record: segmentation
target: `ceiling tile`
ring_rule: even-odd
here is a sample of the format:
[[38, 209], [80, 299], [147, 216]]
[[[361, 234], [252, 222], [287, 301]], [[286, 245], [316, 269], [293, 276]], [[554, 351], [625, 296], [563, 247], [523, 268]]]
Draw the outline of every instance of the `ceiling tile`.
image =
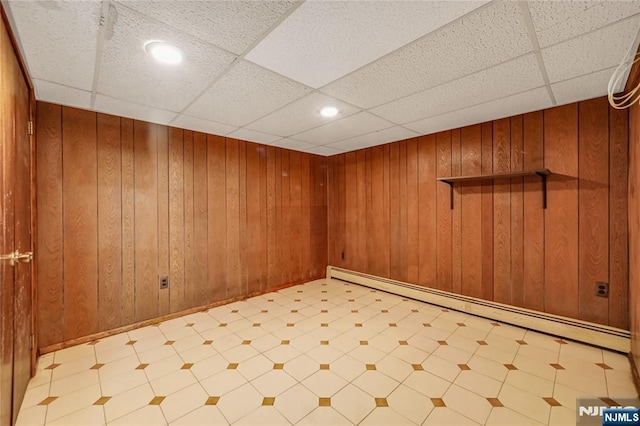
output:
[[283, 138], [280, 136], [276, 136], [269, 134], [248, 129], [239, 129], [229, 134], [228, 136], [240, 140], [254, 142], [259, 143], [270, 144]]
[[493, 2], [465, 16], [461, 19], [341, 79], [322, 88], [323, 92], [363, 108], [374, 107], [461, 77], [519, 56], [532, 50], [521, 9], [517, 2]]
[[92, 88], [96, 55], [96, 45], [101, 9], [101, 2], [63, 1], [10, 1], [8, 5], [17, 29], [17, 37], [22, 48], [31, 78], [38, 79], [90, 91]]
[[[335, 120], [349, 116], [359, 111], [359, 109], [348, 104], [326, 95], [318, 92], [314, 92], [254, 122], [247, 126], [249, 128], [285, 137], [311, 129]], [[320, 115], [319, 111], [326, 106], [333, 106], [339, 109], [339, 114], [333, 118], [326, 118]]]
[[[607, 69], [550, 85], [558, 104], [566, 104], [596, 97], [607, 95], [607, 87], [610, 79], [616, 67]], [[616, 91], [617, 92], [621, 90], [620, 86]]]
[[294, 136], [295, 139], [310, 143], [317, 145], [326, 145], [341, 140], [393, 126], [393, 124], [387, 121], [372, 115], [366, 112], [360, 112], [360, 113], [338, 120], [299, 134]]
[[621, 22], [573, 39], [563, 43], [541, 50], [542, 55], [548, 74], [551, 83], [565, 80], [618, 65], [624, 58], [627, 51], [635, 40], [640, 20], [636, 17]]
[[[114, 22], [113, 34], [104, 44], [98, 88], [99, 92], [109, 96], [177, 112], [181, 110], [235, 60], [235, 56], [189, 36], [182, 35], [166, 25], [155, 22], [119, 5], [110, 9], [109, 19]], [[183, 51], [184, 59], [180, 64], [170, 65], [159, 63], [144, 51], [144, 44], [151, 40], [160, 40], [172, 43]]]
[[296, 0], [278, 1], [215, 1], [137, 0], [118, 2], [146, 15], [233, 53], [240, 54], [253, 44], [279, 20], [288, 13], [296, 3]]
[[185, 115], [180, 115], [173, 120], [170, 124], [173, 126], [216, 135], [226, 135], [237, 129], [237, 127], [198, 118]]
[[339, 154], [347, 151], [340, 149], [336, 148], [327, 146], [317, 146], [308, 149], [304, 152], [325, 156], [329, 156]]
[[534, 54], [530, 54], [519, 58], [442, 85], [370, 110], [375, 114], [396, 123], [401, 124], [463, 108], [539, 87], [544, 86], [544, 81]]
[[37, 99], [44, 101], [72, 107], [87, 109], [91, 108], [91, 92], [82, 90], [45, 81], [36, 79], [32, 79], [35, 89]]
[[204, 94], [186, 110], [187, 114], [217, 121], [237, 126], [243, 126], [289, 103], [306, 95], [312, 90], [307, 87], [246, 61], [240, 61], [226, 74]]
[[125, 101], [98, 94], [96, 96], [94, 108], [96, 111], [150, 122], [160, 124], [168, 124], [174, 118], [175, 113]]
[[353, 138], [347, 139], [328, 145], [326, 147], [340, 149], [346, 151], [350, 151], [405, 139], [418, 136], [418, 134], [403, 127], [397, 126], [362, 135], [357, 136]]
[[407, 44], [482, 5], [485, 1], [427, 2], [405, 1], [347, 2], [339, 1], [309, 1], [304, 3], [252, 50], [246, 55], [247, 59], [314, 88], [320, 87], [374, 60]]
[[315, 145], [295, 140], [287, 138], [284, 138], [274, 143], [270, 144], [271, 145], [283, 148], [306, 152], [307, 150], [315, 147]]
[[640, 2], [635, 1], [529, 1], [529, 8], [540, 47], [546, 47], [561, 42], [612, 23], [636, 14], [640, 13]]
[[412, 129], [421, 134], [430, 134], [445, 130], [456, 128], [529, 112], [539, 110], [553, 106], [548, 94], [547, 89], [543, 87], [504, 98], [477, 105], [457, 111], [452, 112], [406, 124], [405, 127]]

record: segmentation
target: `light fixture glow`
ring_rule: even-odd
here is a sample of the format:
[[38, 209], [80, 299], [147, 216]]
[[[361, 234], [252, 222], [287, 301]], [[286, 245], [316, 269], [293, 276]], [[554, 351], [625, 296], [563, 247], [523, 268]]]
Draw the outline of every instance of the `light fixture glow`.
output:
[[165, 42], [159, 41], [148, 41], [144, 47], [146, 52], [150, 54], [157, 60], [164, 63], [171, 64], [176, 64], [181, 62], [183, 58], [181, 50], [174, 46]]
[[328, 106], [321, 109], [320, 114], [324, 117], [328, 117], [328, 118], [336, 116], [338, 112], [338, 109], [335, 107]]

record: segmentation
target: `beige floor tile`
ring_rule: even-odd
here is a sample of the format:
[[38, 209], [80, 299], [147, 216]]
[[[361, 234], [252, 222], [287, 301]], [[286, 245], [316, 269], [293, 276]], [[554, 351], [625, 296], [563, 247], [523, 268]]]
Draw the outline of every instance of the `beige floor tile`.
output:
[[248, 381], [236, 370], [226, 369], [200, 382], [207, 393], [212, 396], [222, 396], [235, 389], [246, 384]]
[[351, 382], [356, 386], [366, 392], [373, 397], [386, 397], [399, 386], [399, 382], [393, 379], [379, 371], [375, 370], [367, 370]]
[[173, 426], [199, 426], [222, 425], [227, 425], [228, 423], [218, 408], [217, 406], [209, 405], [198, 408], [170, 423], [169, 424]]
[[104, 406], [105, 413], [107, 422], [110, 422], [148, 405], [155, 395], [151, 387], [148, 383], [144, 384], [113, 396]]
[[382, 359], [387, 354], [369, 345], [365, 346], [361, 345], [349, 352], [348, 355], [357, 360], [366, 364], [376, 363]]
[[136, 410], [109, 423], [109, 425], [120, 426], [159, 426], [168, 424], [159, 406], [151, 406], [147, 405]]
[[52, 376], [51, 374], [52, 381], [63, 379], [75, 374], [86, 371], [96, 364], [95, 356], [84, 357], [78, 358], [62, 363], [54, 369], [52, 371]]
[[[540, 426], [544, 423], [540, 423], [530, 418], [508, 408], [502, 407], [497, 407], [492, 409], [491, 413], [488, 418], [486, 424], [488, 426], [512, 426], [516, 425], [521, 426]], [[576, 423], [564, 423], [563, 426], [573, 425]]]
[[190, 370], [185, 369], [183, 370], [179, 370], [154, 380], [150, 382], [152, 389], [156, 395], [162, 395], [167, 396], [183, 389], [198, 382], [197, 380]]
[[430, 398], [404, 385], [399, 385], [387, 398], [389, 405], [392, 409], [416, 424], [422, 424], [433, 408], [433, 405]]
[[101, 395], [100, 386], [96, 384], [67, 394], [58, 398], [50, 404], [48, 406], [46, 422], [51, 422], [92, 405]]
[[[185, 361], [181, 357], [176, 354], [173, 355], [154, 362], [150, 362], [148, 366], [143, 369], [149, 380], [154, 380], [163, 376], [167, 375], [171, 373], [179, 370], [184, 365]], [[147, 363], [146, 361], [141, 359], [141, 363]]]
[[299, 356], [302, 353], [289, 345], [279, 345], [274, 348], [267, 351], [263, 354], [275, 363], [285, 363]]
[[520, 340], [524, 339], [527, 330], [523, 328], [518, 327], [503, 323], [500, 323], [501, 326], [495, 327], [491, 330], [490, 334], [504, 337], [510, 339], [516, 340]]
[[399, 346], [390, 353], [390, 355], [402, 360], [404, 360], [412, 364], [419, 364], [425, 361], [429, 355], [429, 353], [408, 344]]
[[69, 347], [55, 352], [54, 358], [53, 362], [57, 363], [62, 364], [69, 362], [78, 362], [83, 359], [91, 359], [95, 364], [95, 350], [93, 345], [82, 344], [75, 346]]
[[[283, 369], [292, 377], [297, 381], [301, 381], [308, 377], [319, 369], [319, 366], [317, 362], [306, 355], [303, 354], [285, 363], [284, 364]], [[273, 362], [272, 364], [271, 364], [273, 369]]]
[[460, 372], [460, 368], [454, 363], [443, 359], [435, 355], [430, 355], [422, 364], [424, 370], [433, 374], [450, 382], [453, 382]]
[[275, 399], [274, 406], [277, 410], [285, 416], [290, 423], [295, 423], [307, 415], [313, 410], [318, 407], [318, 396], [305, 387], [299, 384], [297, 384], [281, 394]]
[[126, 345], [120, 341], [118, 341], [118, 345], [112, 344], [105, 346], [99, 346], [103, 343], [101, 342], [95, 345], [96, 359], [97, 363], [109, 363], [128, 357], [137, 355], [132, 345]]
[[102, 379], [101, 380], [100, 384], [103, 395], [107, 395], [111, 396], [119, 394], [149, 382], [144, 370], [133, 370], [112, 378]]
[[270, 406], [262, 406], [232, 424], [242, 426], [264, 426], [283, 425], [287, 425], [288, 423], [287, 419], [276, 409]]
[[451, 382], [442, 379], [426, 371], [413, 371], [402, 383], [407, 386], [430, 398], [437, 398], [442, 396], [451, 385]]
[[244, 345], [237, 346], [231, 349], [219, 353], [223, 356], [223, 357], [229, 361], [229, 362], [240, 363], [254, 357], [260, 353], [249, 345]]
[[531, 330], [527, 330], [524, 339], [529, 345], [538, 347], [546, 349], [554, 352], [559, 353], [561, 344], [560, 346], [557, 341], [558, 337], [545, 334], [541, 333]]
[[274, 397], [279, 395], [297, 383], [285, 370], [276, 370], [272, 369], [264, 374], [252, 380], [251, 383], [264, 397]]
[[320, 370], [303, 380], [301, 383], [319, 397], [329, 397], [333, 395], [347, 384], [345, 380], [330, 370]]
[[509, 385], [504, 384], [498, 397], [505, 407], [516, 411], [541, 423], [548, 423], [550, 410], [551, 406], [540, 397], [524, 391]]
[[553, 394], [554, 382], [544, 379], [521, 370], [512, 370], [514, 371], [509, 371], [506, 379], [504, 383], [520, 389], [540, 397], [547, 397]]
[[[168, 358], [175, 357], [177, 356], [177, 353], [173, 347], [163, 343], [158, 346], [143, 350], [144, 351], [139, 350], [134, 345], [138, 358], [141, 363], [147, 363], [149, 364], [158, 362]], [[166, 343], [166, 340], [162, 341]]]
[[561, 345], [560, 352], [560, 361], [564, 357], [576, 358], [593, 363], [603, 363], [603, 358], [602, 349], [592, 346], [572, 341], [567, 341], [567, 344]]
[[476, 354], [475, 353], [467, 363], [472, 370], [477, 371], [485, 375], [494, 379], [502, 382], [506, 377], [509, 371], [504, 365], [489, 359]]
[[344, 355], [344, 353], [332, 347], [330, 340], [328, 345], [320, 345], [316, 347], [309, 351], [305, 352], [307, 356], [314, 360], [318, 363], [331, 363]]
[[556, 426], [572, 425], [576, 424], [576, 412], [574, 408], [558, 407], [552, 407], [551, 410], [549, 425], [552, 426]]
[[62, 396], [92, 385], [99, 385], [99, 376], [97, 370], [86, 370], [52, 382], [50, 388], [51, 395]]
[[466, 364], [473, 355], [473, 353], [448, 345], [442, 345], [432, 352], [432, 354], [439, 357], [450, 361], [457, 364]]
[[46, 406], [38, 406], [24, 407], [24, 404], [20, 410], [19, 414], [16, 421], [16, 426], [41, 426], [45, 424], [47, 408]]
[[374, 397], [368, 394], [359, 388], [351, 384], [348, 384], [335, 394], [331, 399], [331, 406], [341, 414], [355, 424], [357, 424], [369, 414], [376, 406]]
[[259, 354], [254, 357], [240, 363], [237, 370], [241, 374], [248, 380], [252, 380], [273, 369], [273, 362], [272, 362], [262, 354]]
[[[500, 391], [502, 384], [503, 383], [474, 370], [465, 370], [460, 372], [454, 382], [458, 386], [483, 397], [496, 397]], [[550, 392], [544, 396], [552, 395], [550, 390]]]
[[513, 364], [520, 370], [549, 381], [555, 381], [556, 373], [556, 369], [550, 365], [551, 363], [545, 362], [545, 358], [541, 359], [524, 355], [519, 352], [513, 360]]
[[331, 407], [318, 407], [303, 418], [296, 424], [300, 426], [315, 426], [319, 425], [328, 426], [350, 426], [353, 424], [347, 419]]
[[51, 422], [47, 423], [53, 425], [70, 426], [74, 425], [81, 426], [102, 425], [105, 424], [104, 408], [100, 406], [89, 406], [85, 408]]
[[479, 347], [474, 354], [482, 357], [489, 360], [502, 364], [511, 364], [515, 358], [518, 348], [514, 347], [511, 349], [506, 349], [502, 347], [492, 345], [490, 342], [489, 345]]
[[203, 406], [208, 397], [208, 396], [200, 384], [196, 383], [181, 390], [170, 394], [160, 394], [163, 395], [167, 395], [160, 405], [165, 418], [169, 422], [173, 421], [198, 408]]
[[397, 412], [387, 407], [376, 407], [359, 425], [379, 426], [390, 425], [396, 425], [398, 426], [405, 425], [409, 426], [415, 424], [408, 419]]
[[226, 369], [228, 365], [228, 361], [221, 355], [217, 354], [202, 360], [194, 362], [194, 364], [190, 370], [197, 380], [201, 381], [209, 377]]
[[485, 397], [480, 396], [472, 392], [454, 384], [446, 392], [442, 397], [447, 407], [452, 409], [465, 416], [470, 418], [480, 424], [484, 424], [491, 411], [492, 407]]
[[29, 388], [24, 397], [22, 402], [21, 409], [29, 408], [35, 406], [50, 395], [50, 383], [46, 383], [36, 387]]
[[587, 395], [595, 395], [597, 396], [604, 392], [606, 388], [606, 382], [604, 370], [601, 371], [599, 375], [595, 375], [582, 373], [579, 370], [574, 369], [570, 370], [559, 370], [556, 374], [556, 383], [571, 387], [580, 391]]
[[414, 370], [411, 365], [407, 362], [403, 360], [399, 359], [391, 355], [389, 355], [384, 358], [375, 364], [377, 371], [382, 373], [399, 382], [404, 381]]
[[247, 383], [222, 396], [216, 406], [218, 407], [226, 419], [231, 423], [233, 423], [259, 407], [260, 407], [263, 401], [263, 397], [251, 384]]
[[423, 424], [423, 426], [476, 426], [480, 424], [468, 418], [447, 407], [436, 407], [431, 412]]

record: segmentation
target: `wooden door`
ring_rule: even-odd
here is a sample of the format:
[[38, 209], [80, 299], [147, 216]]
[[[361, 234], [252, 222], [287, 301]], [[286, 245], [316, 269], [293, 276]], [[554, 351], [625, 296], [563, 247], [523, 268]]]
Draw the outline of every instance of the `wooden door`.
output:
[[0, 261], [0, 299], [1, 313], [0, 388], [0, 424], [11, 424], [15, 421], [31, 375], [32, 295], [32, 265], [29, 254], [32, 250], [32, 194], [31, 190], [32, 170], [31, 138], [28, 131], [30, 116], [29, 101], [29, 89], [13, 48], [7, 29], [3, 20], [0, 35], [0, 150], [2, 169], [0, 176], [1, 195], [0, 200], [0, 211], [2, 234], [0, 245], [0, 254], [4, 256], [17, 252], [21, 254], [19, 259]]

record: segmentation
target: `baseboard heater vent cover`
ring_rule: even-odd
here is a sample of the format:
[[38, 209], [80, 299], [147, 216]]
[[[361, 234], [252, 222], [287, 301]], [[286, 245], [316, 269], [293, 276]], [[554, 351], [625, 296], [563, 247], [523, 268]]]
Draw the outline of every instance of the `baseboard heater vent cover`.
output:
[[411, 298], [417, 300], [455, 310], [511, 324], [565, 338], [625, 353], [630, 352], [630, 332], [626, 330], [527, 309], [415, 285], [340, 268], [327, 266], [327, 278], [336, 279]]

